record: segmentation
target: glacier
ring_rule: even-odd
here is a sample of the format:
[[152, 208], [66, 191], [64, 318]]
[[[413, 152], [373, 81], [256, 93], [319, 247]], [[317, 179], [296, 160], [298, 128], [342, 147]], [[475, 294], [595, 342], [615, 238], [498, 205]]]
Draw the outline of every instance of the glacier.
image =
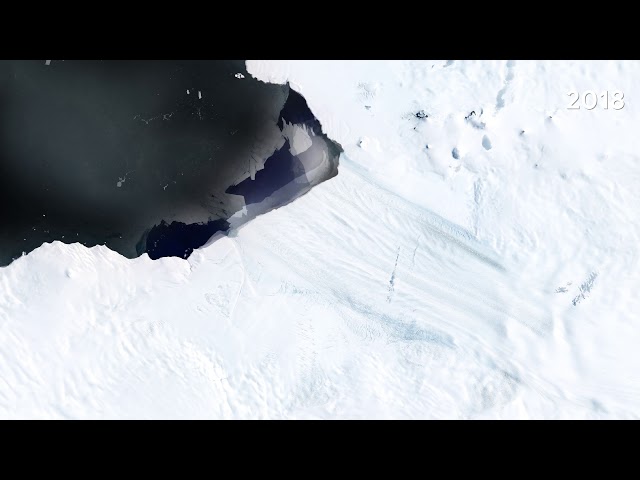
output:
[[[638, 289], [639, 224], [634, 205], [640, 204], [640, 146], [637, 139], [640, 62], [629, 61], [275, 61], [247, 61], [247, 72], [262, 81], [285, 84], [303, 95], [326, 135], [343, 147], [338, 174], [292, 202], [215, 236], [188, 258], [126, 258], [106, 247], [48, 242], [0, 271], [0, 418], [137, 418], [330, 419], [636, 418], [640, 416]], [[570, 110], [569, 90], [624, 91], [624, 109]], [[307, 147], [303, 131], [286, 128], [298, 149]]]

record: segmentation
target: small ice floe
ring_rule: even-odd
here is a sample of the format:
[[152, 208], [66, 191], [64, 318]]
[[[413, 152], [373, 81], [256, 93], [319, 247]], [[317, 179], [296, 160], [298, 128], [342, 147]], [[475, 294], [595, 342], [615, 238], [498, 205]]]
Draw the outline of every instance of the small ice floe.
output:
[[131, 171], [125, 173], [124, 177], [119, 177], [117, 182], [116, 185], [118, 188], [122, 187], [122, 186], [126, 181], [129, 174], [133, 172]]
[[236, 73], [235, 76], [236, 78], [241, 79], [245, 78], [243, 74], [241, 73]]
[[202, 99], [202, 95], [201, 91], [198, 91], [198, 98], [201, 99]]
[[187, 95], [191, 94], [190, 93], [190, 91], [188, 88], [186, 91]]
[[46, 60], [45, 63], [46, 66], [49, 66], [51, 64], [51, 60]]
[[309, 132], [304, 125], [292, 124], [294, 123], [289, 124], [283, 119], [282, 135], [289, 141], [291, 155], [297, 156], [306, 151], [314, 144], [309, 133], [313, 134], [313, 132]]

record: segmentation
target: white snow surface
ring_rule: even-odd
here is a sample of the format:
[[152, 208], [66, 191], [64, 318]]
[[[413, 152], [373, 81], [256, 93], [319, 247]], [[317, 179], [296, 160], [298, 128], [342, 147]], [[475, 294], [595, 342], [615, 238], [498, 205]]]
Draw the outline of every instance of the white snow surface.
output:
[[[248, 61], [248, 72], [264, 81], [287, 82], [304, 96], [326, 133], [344, 148], [338, 175], [288, 205], [261, 216], [226, 237], [218, 236], [187, 259], [129, 260], [104, 247], [87, 248], [79, 244], [48, 243], [0, 270], [0, 418], [638, 418], [640, 412], [639, 236], [640, 159], [640, 62], [628, 61]], [[624, 91], [624, 109], [567, 110], [572, 90]], [[414, 114], [422, 109], [429, 117], [420, 120]]]

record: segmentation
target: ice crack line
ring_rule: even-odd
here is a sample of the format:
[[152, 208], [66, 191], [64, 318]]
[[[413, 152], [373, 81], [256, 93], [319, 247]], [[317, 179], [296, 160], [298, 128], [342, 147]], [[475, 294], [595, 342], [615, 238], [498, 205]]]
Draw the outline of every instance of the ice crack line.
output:
[[412, 258], [412, 266], [416, 265], [415, 264], [415, 258], [417, 250], [418, 250], [420, 238], [421, 238], [421, 234], [420, 234], [416, 242], [416, 245], [413, 251]]
[[496, 99], [496, 111], [498, 111], [505, 106], [504, 96], [510, 84], [514, 77], [514, 73], [515, 61], [509, 60], [506, 65], [506, 74], [505, 81], [503, 86], [498, 93]]
[[391, 277], [389, 281], [389, 286], [388, 291], [387, 302], [390, 303], [394, 292], [395, 278], [398, 262], [400, 251], [400, 246], [398, 249], [396, 258], [393, 271], [392, 272]]
[[575, 307], [581, 300], [586, 298], [586, 294], [590, 292], [593, 286], [594, 282], [598, 275], [596, 272], [592, 272], [589, 276], [586, 281], [581, 284], [579, 288], [579, 294], [571, 301]]

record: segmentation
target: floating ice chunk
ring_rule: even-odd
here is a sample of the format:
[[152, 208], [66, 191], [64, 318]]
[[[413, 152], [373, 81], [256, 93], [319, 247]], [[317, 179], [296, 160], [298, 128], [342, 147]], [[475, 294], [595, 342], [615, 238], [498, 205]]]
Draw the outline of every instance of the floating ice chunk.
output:
[[235, 77], [241, 79], [245, 78], [243, 74], [241, 73], [237, 73], [236, 72]]
[[297, 156], [309, 149], [313, 143], [305, 127], [295, 124], [290, 124], [285, 121], [284, 122], [282, 133], [285, 138], [289, 141], [290, 147], [290, 152], [293, 156]]
[[46, 60], [45, 62], [45, 66], [46, 64], [47, 66], [51, 64], [51, 60]]
[[200, 99], [202, 98], [202, 94], [201, 91], [198, 91], [198, 98]]
[[186, 91], [187, 95], [191, 94], [190, 93], [190, 91], [188, 88]]

